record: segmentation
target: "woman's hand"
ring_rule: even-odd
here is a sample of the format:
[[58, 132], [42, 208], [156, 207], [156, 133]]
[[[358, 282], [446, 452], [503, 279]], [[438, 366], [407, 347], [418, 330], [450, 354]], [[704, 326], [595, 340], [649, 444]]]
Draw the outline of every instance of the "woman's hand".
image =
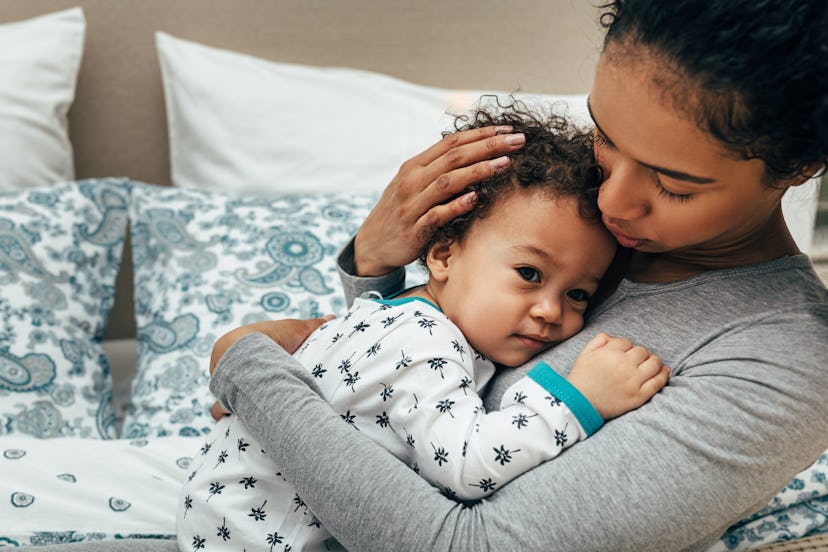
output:
[[[263, 321], [239, 327], [227, 333], [217, 340], [212, 351], [209, 370], [211, 377], [219, 360], [234, 343], [245, 336], [254, 333], [261, 333], [269, 337], [290, 354], [294, 353], [313, 331], [326, 322], [334, 318], [331, 314], [321, 318], [304, 320], [294, 319], [287, 319], [272, 321]], [[218, 402], [215, 402], [211, 409], [211, 416], [217, 421], [231, 412]]]
[[404, 163], [358, 231], [355, 240], [354, 256], [356, 276], [380, 276], [415, 260], [435, 229], [471, 209], [474, 204], [474, 193], [470, 192], [458, 197], [454, 197], [470, 185], [486, 179], [509, 165], [508, 153], [520, 149], [525, 143], [524, 134], [510, 134], [513, 128], [506, 126], [491, 126], [451, 134], [422, 153]]

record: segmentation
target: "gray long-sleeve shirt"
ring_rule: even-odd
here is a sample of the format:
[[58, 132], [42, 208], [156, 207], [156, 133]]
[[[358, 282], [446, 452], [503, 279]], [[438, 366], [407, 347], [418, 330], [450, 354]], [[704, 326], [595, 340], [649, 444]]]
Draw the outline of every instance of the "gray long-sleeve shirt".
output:
[[[210, 387], [219, 399], [242, 417], [326, 527], [350, 550], [660, 550], [703, 549], [734, 522], [765, 504], [792, 476], [812, 463], [828, 445], [828, 292], [803, 254], [753, 266], [708, 272], [671, 284], [641, 284], [624, 280], [613, 295], [589, 314], [583, 332], [542, 355], [543, 360], [565, 375], [588, 339], [600, 331], [627, 337], [652, 349], [673, 371], [668, 386], [641, 408], [611, 421], [587, 441], [514, 480], [489, 498], [471, 505], [447, 499], [386, 451], [343, 422], [318, 393], [306, 370], [264, 336], [255, 334], [238, 341], [220, 360]], [[402, 285], [400, 272], [378, 279], [344, 278], [350, 296], [370, 288], [386, 293]], [[498, 373], [484, 397], [489, 408], [499, 403], [505, 389], [534, 365]]]

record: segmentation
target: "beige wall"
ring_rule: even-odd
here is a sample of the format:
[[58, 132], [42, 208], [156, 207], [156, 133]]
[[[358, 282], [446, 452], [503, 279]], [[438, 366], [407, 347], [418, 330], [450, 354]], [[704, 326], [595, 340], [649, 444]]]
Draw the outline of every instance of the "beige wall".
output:
[[154, 31], [163, 30], [180, 37], [286, 62], [355, 67], [378, 71], [418, 83], [453, 88], [482, 88], [560, 93], [581, 93], [589, 90], [601, 36], [596, 11], [589, 0], [446, 0], [277, 0], [0, 0], [0, 22], [20, 19], [78, 5], [83, 6], [88, 23], [86, 46], [75, 105], [69, 115], [79, 177], [124, 175], [156, 183], [169, 183], [162, 94], [153, 38]]

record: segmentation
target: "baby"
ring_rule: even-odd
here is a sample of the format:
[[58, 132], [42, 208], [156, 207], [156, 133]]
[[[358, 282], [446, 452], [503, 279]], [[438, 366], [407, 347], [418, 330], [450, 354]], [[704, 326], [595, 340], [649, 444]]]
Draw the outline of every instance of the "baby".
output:
[[[604, 421], [641, 406], [666, 384], [668, 371], [656, 356], [626, 340], [599, 334], [584, 348], [566, 379], [541, 361], [506, 392], [499, 410], [487, 414], [478, 395], [499, 365], [514, 368], [579, 331], [588, 306], [615, 255], [616, 241], [602, 226], [595, 199], [602, 175], [594, 162], [591, 135], [575, 128], [560, 116], [541, 117], [516, 104], [499, 113], [480, 110], [459, 130], [487, 125], [509, 125], [526, 136], [526, 147], [512, 154], [510, 167], [478, 186], [475, 209], [438, 230], [420, 256], [429, 271], [427, 283], [387, 299], [376, 295], [358, 298], [346, 314], [319, 327], [295, 353], [346, 423], [373, 438], [446, 494], [460, 500], [478, 500], [598, 430]], [[201, 448], [201, 459], [182, 491], [177, 523], [180, 550], [331, 550], [339, 547], [235, 415], [220, 420]]]

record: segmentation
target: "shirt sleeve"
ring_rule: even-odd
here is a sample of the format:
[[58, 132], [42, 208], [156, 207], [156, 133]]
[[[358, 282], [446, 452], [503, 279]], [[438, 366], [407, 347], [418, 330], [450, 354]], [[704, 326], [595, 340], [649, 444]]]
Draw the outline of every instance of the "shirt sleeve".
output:
[[346, 425], [317, 392], [306, 372], [298, 363], [262, 335], [247, 336], [232, 347], [218, 365], [210, 388], [239, 414], [255, 435], [273, 451], [272, 457], [326, 527], [350, 550], [474, 550], [563, 549], [576, 551], [704, 549], [732, 523], [759, 508], [828, 446], [828, 408], [824, 399], [828, 386], [828, 373], [817, 357], [790, 359], [797, 350], [814, 350], [814, 336], [825, 336], [825, 328], [794, 319], [800, 332], [794, 334], [759, 324], [745, 330], [744, 341], [763, 343], [761, 359], [742, 350], [735, 356], [727, 341], [710, 349], [692, 365], [675, 367], [669, 385], [641, 408], [611, 421], [593, 436], [551, 461], [528, 471], [486, 499], [473, 504], [460, 504], [445, 497], [381, 447]]
[[354, 256], [354, 241], [353, 237], [342, 250], [337, 258], [337, 268], [342, 285], [347, 305], [350, 307], [354, 299], [369, 291], [377, 291], [384, 297], [392, 295], [404, 289], [406, 272], [404, 268], [399, 268], [386, 275], [375, 277], [361, 277], [356, 275]]

